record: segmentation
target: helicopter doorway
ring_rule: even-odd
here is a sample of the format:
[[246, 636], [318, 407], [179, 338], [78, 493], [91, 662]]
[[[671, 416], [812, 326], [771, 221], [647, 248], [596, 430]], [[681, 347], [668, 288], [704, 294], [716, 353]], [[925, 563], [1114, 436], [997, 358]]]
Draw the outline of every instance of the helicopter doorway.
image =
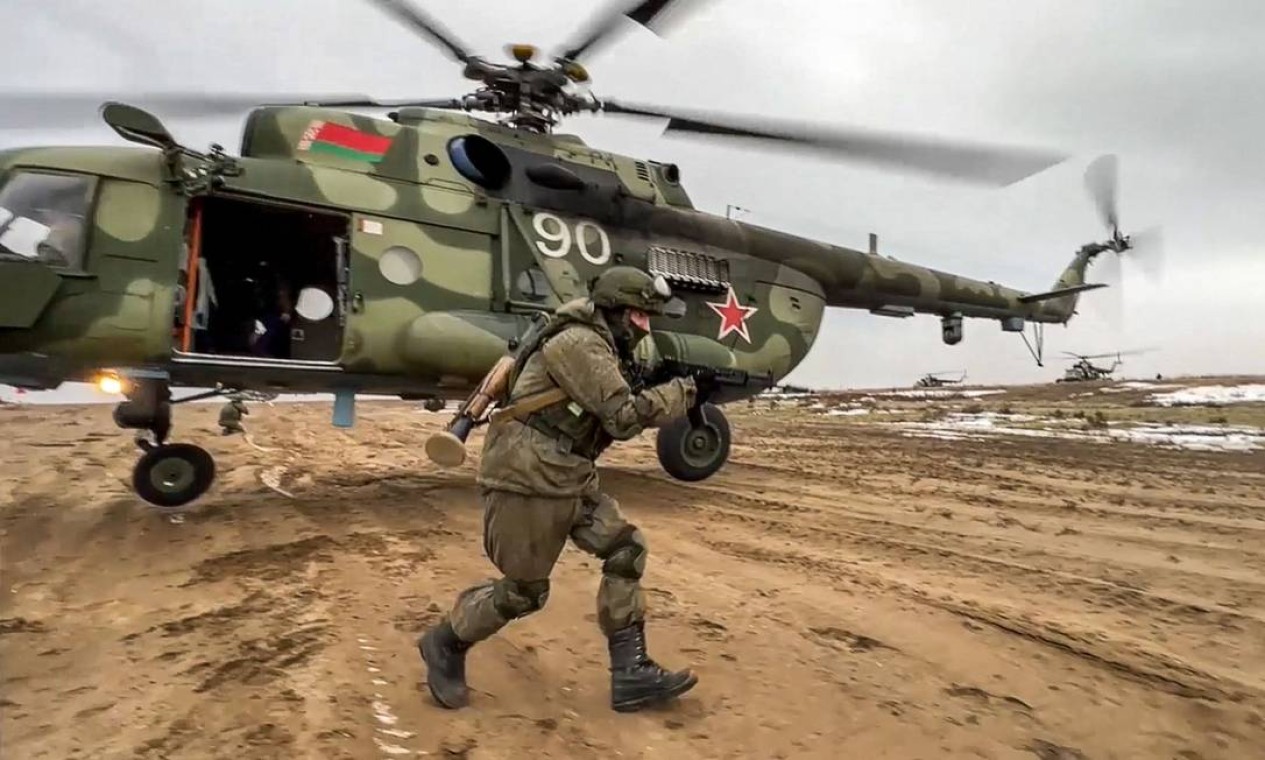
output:
[[345, 255], [349, 223], [347, 217], [307, 208], [221, 196], [205, 198], [193, 209], [175, 319], [177, 353], [203, 359], [214, 357], [239, 363], [333, 364], [340, 357], [346, 313], [340, 297], [346, 266]]

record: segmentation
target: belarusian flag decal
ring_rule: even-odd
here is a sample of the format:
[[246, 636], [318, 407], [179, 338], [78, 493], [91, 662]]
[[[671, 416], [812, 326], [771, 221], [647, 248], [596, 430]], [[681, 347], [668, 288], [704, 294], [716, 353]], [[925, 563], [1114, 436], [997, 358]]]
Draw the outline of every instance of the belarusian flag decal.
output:
[[359, 131], [355, 129], [328, 122], [318, 120], [312, 122], [305, 131], [297, 147], [301, 151], [324, 154], [353, 160], [374, 163], [381, 161], [392, 143], [391, 138]]

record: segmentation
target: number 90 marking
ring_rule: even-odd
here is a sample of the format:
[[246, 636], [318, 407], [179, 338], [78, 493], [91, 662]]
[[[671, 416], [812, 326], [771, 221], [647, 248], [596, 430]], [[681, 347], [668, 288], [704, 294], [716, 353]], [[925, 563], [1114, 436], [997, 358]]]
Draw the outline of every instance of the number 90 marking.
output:
[[[609, 262], [612, 252], [608, 235], [599, 225], [588, 221], [581, 221], [575, 224], [574, 234], [562, 218], [547, 212], [539, 212], [533, 216], [532, 222], [534, 230], [541, 239], [535, 242], [535, 246], [543, 255], [555, 258], [563, 258], [570, 253], [573, 241], [584, 259], [594, 265], [603, 265]], [[599, 250], [595, 255], [589, 248], [589, 229], [596, 234]]]

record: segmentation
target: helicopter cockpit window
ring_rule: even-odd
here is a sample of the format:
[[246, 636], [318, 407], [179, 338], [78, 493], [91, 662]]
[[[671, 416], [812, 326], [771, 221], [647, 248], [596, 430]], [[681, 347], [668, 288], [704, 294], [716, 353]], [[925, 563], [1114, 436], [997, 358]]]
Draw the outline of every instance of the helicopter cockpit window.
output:
[[20, 171], [0, 189], [0, 258], [20, 258], [39, 261], [55, 267], [77, 269], [82, 267], [88, 230], [88, 215], [94, 188], [94, 177]]
[[465, 135], [451, 140], [448, 145], [448, 153], [454, 167], [464, 178], [478, 185], [491, 189], [499, 189], [508, 181], [511, 171], [509, 160], [498, 146], [489, 140], [477, 135]]

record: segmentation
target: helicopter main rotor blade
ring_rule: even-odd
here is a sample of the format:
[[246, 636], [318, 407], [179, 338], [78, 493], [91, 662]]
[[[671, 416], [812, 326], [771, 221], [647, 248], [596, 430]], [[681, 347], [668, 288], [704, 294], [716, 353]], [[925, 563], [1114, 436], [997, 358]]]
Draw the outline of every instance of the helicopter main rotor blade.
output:
[[1071, 354], [1067, 352], [1071, 358], [1087, 360], [1106, 358], [1114, 358], [1126, 356], [1139, 355], [1151, 352], [1154, 348], [1145, 348], [1139, 349], [1100, 353], [1101, 354], [1087, 355]]
[[598, 17], [581, 40], [571, 45], [556, 57], [563, 60], [575, 61], [592, 47], [608, 38], [615, 30], [620, 22], [620, 17], [625, 17], [653, 31], [659, 31], [657, 21], [662, 21], [661, 13], [677, 0], [639, 0], [629, 7], [627, 0], [622, 0], [620, 9], [612, 9]]
[[162, 115], [172, 118], [205, 118], [235, 116], [261, 106], [308, 106], [338, 108], [397, 108], [406, 106], [461, 109], [463, 103], [456, 98], [426, 100], [416, 99], [382, 100], [359, 94], [173, 93], [131, 93], [122, 95], [80, 92], [0, 92], [0, 129], [59, 128], [73, 128], [95, 123], [101, 106], [108, 101], [124, 102], [152, 109]]
[[396, 108], [411, 107], [445, 109], [464, 109], [462, 100], [457, 98], [435, 99], [400, 99], [388, 100], [360, 98], [343, 100], [314, 100], [295, 104], [315, 107], [338, 108]]
[[455, 37], [437, 21], [404, 0], [368, 0], [384, 11], [394, 16], [417, 32], [444, 48], [460, 62], [467, 63], [476, 57], [466, 46], [457, 41]]
[[0, 91], [0, 129], [47, 128], [79, 127], [96, 121], [101, 105], [109, 101], [124, 102], [150, 108], [172, 117], [200, 117], [232, 116], [262, 105], [297, 105], [319, 102], [371, 104], [371, 99], [361, 94], [280, 94], [139, 92], [120, 94], [104, 92], [68, 92]]
[[1118, 227], [1117, 193], [1118, 183], [1118, 161], [1116, 156], [1108, 154], [1094, 160], [1087, 168], [1085, 174], [1086, 187], [1094, 202], [1101, 218], [1108, 231], [1114, 234]]
[[745, 119], [745, 124], [732, 116], [694, 116], [647, 107], [604, 101], [599, 110], [614, 113], [669, 119], [665, 132], [679, 132], [728, 137], [750, 138], [813, 148], [873, 163], [899, 166], [927, 173], [996, 185], [1009, 185], [1064, 161], [1068, 156], [1050, 151], [971, 144], [915, 136], [846, 129], [801, 129], [786, 123]]

